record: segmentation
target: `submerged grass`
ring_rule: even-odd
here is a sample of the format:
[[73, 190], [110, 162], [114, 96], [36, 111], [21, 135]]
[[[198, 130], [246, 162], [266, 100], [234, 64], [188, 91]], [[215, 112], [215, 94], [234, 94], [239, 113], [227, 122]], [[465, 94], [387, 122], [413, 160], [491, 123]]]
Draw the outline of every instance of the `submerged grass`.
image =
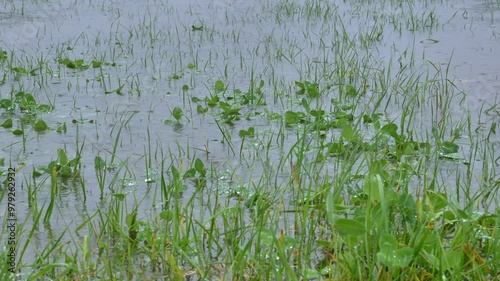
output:
[[[0, 50], [1, 122], [3, 152], [9, 150], [12, 166], [33, 166], [32, 173], [17, 173], [17, 193], [16, 268], [9, 268], [7, 247], [1, 250], [0, 280], [438, 280], [492, 280], [500, 278], [500, 180], [496, 166], [498, 101], [475, 102], [451, 80], [453, 60], [446, 57], [446, 64], [427, 61], [414, 42], [387, 43], [406, 34], [429, 37], [444, 27], [434, 2], [396, 1], [351, 1], [344, 5], [314, 1], [259, 1], [232, 14], [226, 9], [213, 4], [208, 12], [225, 11], [220, 18], [178, 18], [179, 24], [162, 20], [163, 16], [175, 17], [176, 9], [155, 2], [157, 14], [150, 10], [124, 15], [118, 7], [88, 3], [86, 9], [117, 13], [110, 37], [81, 35], [55, 47], [35, 59], [25, 52]], [[0, 190], [0, 206], [6, 206], [9, 190], [5, 180]], [[78, 93], [69, 99], [55, 90]], [[47, 161], [53, 157], [45, 146], [57, 152], [57, 160]], [[1, 154], [1, 177], [7, 171]], [[3, 227], [8, 224], [6, 211], [1, 218]], [[7, 232], [1, 231], [0, 240], [7, 241]], [[396, 11], [404, 11], [405, 18], [395, 16]], [[120, 26], [120, 19], [133, 23]], [[75, 158], [67, 159], [71, 151], [75, 151]], [[193, 6], [186, 13], [196, 15]], [[37, 160], [28, 154], [43, 155]]]

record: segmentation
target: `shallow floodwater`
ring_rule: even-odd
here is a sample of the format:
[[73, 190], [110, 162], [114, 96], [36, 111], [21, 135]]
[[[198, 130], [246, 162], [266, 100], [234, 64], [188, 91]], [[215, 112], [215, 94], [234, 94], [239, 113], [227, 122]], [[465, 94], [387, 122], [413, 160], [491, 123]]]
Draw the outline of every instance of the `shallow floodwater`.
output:
[[[28, 203], [27, 185], [37, 182], [38, 209], [50, 198], [50, 180], [46, 174], [32, 180], [33, 169], [57, 159], [57, 149], [63, 149], [71, 160], [81, 151], [81, 181], [63, 181], [49, 231], [41, 226], [25, 259], [32, 260], [36, 249], [66, 230], [81, 238], [86, 233], [72, 231], [99, 208], [103, 208], [94, 163], [96, 155], [105, 160], [110, 173], [106, 181], [104, 193], [135, 194], [126, 197], [132, 207], [136, 198], [145, 198], [140, 207], [144, 218], [155, 212], [162, 206], [158, 199], [162, 159], [166, 170], [172, 165], [185, 171], [192, 160], [200, 157], [209, 171], [207, 189], [225, 196], [256, 183], [267, 184], [272, 188], [285, 189], [293, 176], [289, 168], [279, 163], [294, 148], [302, 126], [285, 126], [280, 117], [285, 111], [303, 108], [294, 81], [317, 81], [324, 92], [310, 103], [332, 112], [331, 99], [338, 98], [339, 84], [349, 83], [361, 88], [367, 82], [366, 96], [341, 102], [356, 102], [356, 112], [372, 111], [382, 113], [384, 120], [400, 124], [403, 110], [402, 104], [413, 89], [404, 80], [421, 81], [434, 78], [438, 82], [424, 90], [411, 118], [415, 139], [430, 139], [432, 127], [445, 120], [446, 137], [454, 127], [468, 126], [466, 115], [470, 111], [470, 126], [484, 141], [493, 123], [498, 122], [500, 111], [496, 99], [500, 89], [500, 2], [489, 0], [459, 1], [410, 1], [401, 5], [388, 1], [244, 1], [240, 0], [200, 1], [37, 1], [12, 0], [0, 3], [0, 49], [7, 52], [8, 59], [0, 64], [0, 99], [6, 99], [19, 91], [32, 93], [39, 104], [52, 104], [53, 110], [39, 115], [51, 129], [40, 133], [28, 128], [24, 137], [12, 135], [12, 130], [21, 127], [22, 112], [0, 109], [0, 124], [11, 117], [15, 121], [12, 129], [0, 128], [0, 158], [5, 158], [4, 171], [9, 167], [22, 167], [16, 176], [18, 220], [22, 222], [34, 207]], [[234, 89], [240, 89], [244, 93], [259, 87], [261, 79], [264, 105], [250, 104], [241, 107], [239, 120], [226, 125], [217, 108], [208, 108], [204, 98], [217, 95], [226, 97], [228, 103], [235, 99]], [[443, 160], [440, 180], [451, 188], [459, 175], [466, 172], [472, 150], [468, 135], [463, 135], [456, 141], [461, 147], [458, 158], [453, 161]], [[483, 145], [489, 146], [492, 154], [489, 158], [473, 157], [472, 173], [481, 175], [484, 161], [498, 158], [493, 152], [499, 148], [499, 135], [493, 133]], [[61, 58], [82, 59], [87, 65], [96, 60], [103, 63], [101, 68], [71, 69], [58, 62]], [[398, 87], [388, 87], [380, 106], [375, 106], [372, 97], [381, 94], [371, 90], [382, 85], [384, 79], [402, 81]], [[253, 126], [259, 137], [243, 141], [238, 132]], [[25, 76], [10, 70], [15, 66], [37, 71]], [[177, 107], [184, 111], [177, 125], [171, 112]], [[311, 145], [306, 161], [314, 161], [316, 145]], [[214, 86], [218, 80], [224, 81], [226, 89], [218, 93]], [[340, 80], [338, 72], [352, 72], [348, 81]], [[272, 182], [259, 182], [267, 172], [274, 177]], [[331, 130], [326, 133], [326, 139], [338, 135], [339, 131]], [[187, 199], [195, 187], [189, 184], [184, 194]], [[198, 104], [209, 109], [204, 115], [197, 111]], [[54, 129], [66, 123], [67, 131], [59, 133]], [[488, 166], [493, 171], [498, 171], [498, 162]], [[311, 143], [320, 142], [315, 135], [310, 134]], [[432, 103], [438, 99], [441, 107], [437, 108]]]

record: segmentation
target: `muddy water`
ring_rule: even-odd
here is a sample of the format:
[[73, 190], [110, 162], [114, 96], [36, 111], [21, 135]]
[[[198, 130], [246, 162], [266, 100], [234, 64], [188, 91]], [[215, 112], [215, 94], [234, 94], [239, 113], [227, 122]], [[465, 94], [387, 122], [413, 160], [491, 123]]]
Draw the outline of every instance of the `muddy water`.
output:
[[[158, 181], [148, 184], [146, 162], [152, 159], [152, 171], [160, 172], [162, 158], [169, 164], [200, 157], [211, 168], [210, 189], [231, 192], [235, 186], [257, 182], [265, 170], [279, 179], [268, 185], [283, 187], [290, 181], [290, 171], [279, 165], [280, 159], [288, 153], [297, 139], [296, 130], [266, 117], [268, 113], [282, 114], [285, 110], [300, 109], [300, 98], [295, 95], [294, 81], [319, 81], [321, 86], [334, 85], [321, 99], [325, 110], [332, 110], [329, 99], [336, 98], [336, 87], [341, 79], [335, 73], [342, 67], [354, 73], [352, 83], [362, 85], [362, 72], [371, 77], [390, 68], [389, 78], [402, 80], [406, 77], [436, 78], [451, 88], [450, 93], [442, 93], [440, 87], [423, 94], [422, 103], [413, 120], [419, 139], [427, 138], [434, 123], [443, 118], [450, 124], [447, 129], [464, 122], [467, 111], [471, 111], [471, 123], [478, 134], [486, 134], [492, 123], [497, 122], [500, 109], [491, 110], [489, 115], [479, 115], [480, 110], [496, 106], [496, 98], [500, 90], [500, 3], [493, 1], [416, 1], [412, 4], [395, 5], [388, 1], [359, 2], [328, 1], [171, 1], [66, 1], [26, 1], [12, 0], [0, 4], [0, 48], [13, 55], [12, 67], [41, 68], [34, 76], [16, 76], [6, 61], [0, 65], [0, 75], [6, 74], [5, 83], [0, 86], [1, 99], [21, 90], [33, 93], [39, 103], [54, 103], [54, 111], [40, 115], [52, 129], [66, 122], [67, 133], [27, 131], [25, 139], [0, 128], [0, 156], [15, 166], [24, 166], [17, 178], [19, 188], [24, 191], [31, 180], [32, 169], [57, 159], [57, 149], [63, 148], [71, 159], [83, 147], [81, 174], [86, 190], [85, 203], [80, 183], [64, 182], [52, 229], [57, 232], [82, 223], [86, 213], [93, 214], [101, 205], [94, 167], [95, 155], [110, 162], [115, 148], [114, 164], [125, 168], [112, 170], [125, 184], [106, 185], [105, 192], [135, 193], [137, 197], [146, 196], [147, 203], [141, 205], [145, 214], [155, 211], [159, 204], [148, 191], [158, 189]], [[235, 88], [247, 92], [253, 80], [255, 86], [263, 79], [266, 106], [249, 106], [242, 108], [243, 117], [232, 125], [222, 125], [224, 135], [217, 124], [218, 114], [197, 114], [193, 96], [202, 99], [215, 93], [214, 83], [222, 79], [228, 87], [226, 95], [230, 96]], [[384, 111], [386, 118], [399, 124], [405, 89], [389, 90]], [[71, 70], [58, 63], [58, 58], [66, 58], [115, 64], [84, 70]], [[238, 153], [242, 141], [237, 132], [253, 125], [259, 133], [259, 142], [245, 144], [242, 158]], [[459, 162], [443, 163], [444, 178], [453, 184]], [[29, 213], [27, 192], [18, 192], [19, 219]], [[165, 125], [175, 106], [185, 111], [180, 125]], [[48, 184], [38, 181], [40, 206], [49, 197]], [[439, 110], [430, 105], [437, 94], [451, 102]], [[471, 153], [468, 137], [463, 135], [461, 152], [465, 162]], [[367, 96], [356, 100], [360, 111], [372, 108], [371, 98]], [[19, 121], [20, 112], [9, 113], [1, 110], [0, 123], [9, 118]], [[474, 172], [480, 175], [483, 158], [474, 156]], [[487, 142], [493, 152], [498, 147], [498, 136], [494, 134]], [[41, 231], [38, 235], [42, 245], [51, 238]], [[229, 146], [224, 134], [232, 136], [233, 149]], [[109, 92], [121, 88], [121, 95]], [[341, 66], [341, 58], [349, 59]]]

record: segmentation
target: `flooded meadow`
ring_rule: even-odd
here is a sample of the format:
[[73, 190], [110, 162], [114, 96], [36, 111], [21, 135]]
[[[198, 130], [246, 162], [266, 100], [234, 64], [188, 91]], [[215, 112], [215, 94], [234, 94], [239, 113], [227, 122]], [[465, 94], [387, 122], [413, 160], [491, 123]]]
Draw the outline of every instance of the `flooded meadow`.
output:
[[500, 109], [500, 0], [407, 0], [257, 0], [141, 1], [11, 0], [0, 3], [0, 239], [0, 280], [493, 280], [500, 277], [500, 146], [499, 124]]

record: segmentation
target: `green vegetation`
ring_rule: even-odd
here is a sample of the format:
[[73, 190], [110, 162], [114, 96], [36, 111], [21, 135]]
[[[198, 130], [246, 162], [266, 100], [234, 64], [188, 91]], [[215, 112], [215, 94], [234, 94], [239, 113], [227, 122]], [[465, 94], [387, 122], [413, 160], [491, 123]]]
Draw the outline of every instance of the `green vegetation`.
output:
[[[17, 220], [15, 232], [0, 231], [0, 280], [494, 280], [500, 278], [500, 182], [497, 127], [500, 111], [492, 85], [481, 84], [481, 99], [459, 82], [460, 71], [451, 52], [437, 43], [448, 33], [482, 24], [475, 11], [455, 7], [454, 1], [376, 1], [254, 1], [192, 6], [160, 3], [130, 3], [121, 7], [109, 2], [70, 1], [57, 8], [46, 1], [12, 1], [6, 7], [14, 18], [42, 8], [61, 18], [44, 22], [34, 39], [0, 42], [0, 217], [2, 228], [9, 223], [9, 168], [16, 168], [15, 212]], [[8, 239], [15, 236], [16, 266], [10, 269]], [[81, 17], [85, 29], [64, 33], [73, 17]], [[484, 1], [487, 12], [500, 6], [499, 1]]]

